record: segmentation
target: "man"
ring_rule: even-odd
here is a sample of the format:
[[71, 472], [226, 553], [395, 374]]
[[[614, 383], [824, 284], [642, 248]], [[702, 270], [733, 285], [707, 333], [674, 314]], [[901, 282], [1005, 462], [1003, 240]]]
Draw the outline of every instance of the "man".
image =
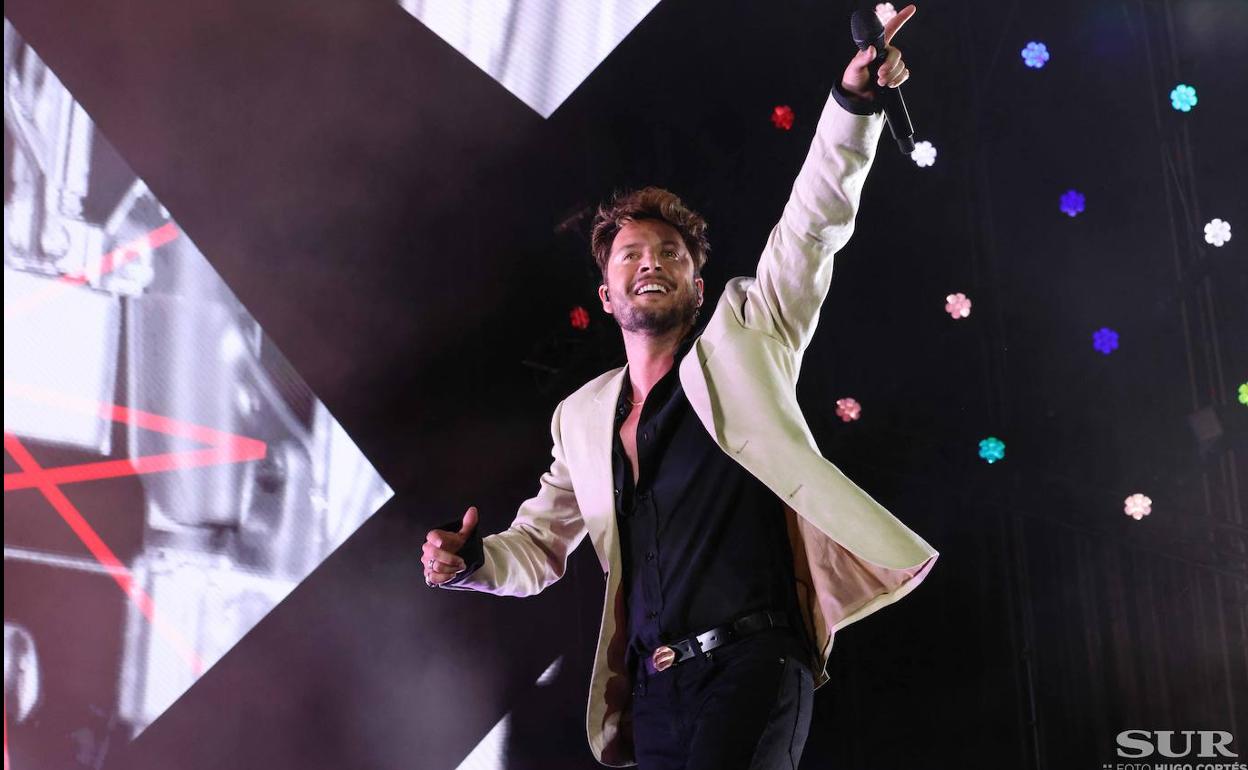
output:
[[[598, 211], [591, 244], [604, 279], [598, 297], [622, 329], [628, 365], [598, 377], [558, 404], [552, 420], [553, 462], [536, 495], [522, 505], [510, 529], [482, 539], [476, 531], [477, 510], [469, 507], [461, 523], [430, 531], [422, 553], [428, 585], [514, 596], [534, 595], [564, 575], [568, 555], [588, 534], [606, 575], [606, 596], [587, 714], [588, 741], [596, 758], [605, 765], [650, 768], [796, 767], [809, 729], [813, 688], [827, 681], [825, 670], [835, 631], [902, 597], [924, 579], [938, 554], [822, 458], [796, 401], [797, 374], [830, 284], [833, 254], [850, 238], [856, 208], [884, 120], [873, 112], [869, 49], [853, 58], [825, 110], [785, 211], [763, 251], [756, 276], [730, 280], [702, 335], [691, 336], [703, 297], [701, 270], [708, 251], [704, 221], [669, 192], [650, 187], [618, 198]], [[878, 72], [878, 85], [896, 87], [910, 74], [892, 46]], [[915, 11], [910, 5], [885, 26], [886, 44]]]

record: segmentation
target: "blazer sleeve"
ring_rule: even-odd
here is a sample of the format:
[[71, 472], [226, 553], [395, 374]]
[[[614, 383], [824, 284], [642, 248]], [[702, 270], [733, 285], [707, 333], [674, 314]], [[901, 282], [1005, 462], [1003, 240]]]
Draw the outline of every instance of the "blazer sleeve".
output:
[[563, 403], [559, 403], [552, 418], [552, 463], [550, 469], [541, 476], [538, 493], [521, 505], [513, 522], [507, 530], [481, 539], [480, 567], [466, 571], [441, 587], [446, 589], [479, 591], [504, 596], [530, 596], [538, 593], [561, 578], [565, 574], [568, 557], [586, 535], [586, 529], [574, 493], [562, 446], [560, 420]]
[[834, 255], [850, 238], [864, 183], [872, 163], [885, 118], [880, 115], [851, 115], [831, 97], [826, 103], [811, 146], [780, 219], [772, 231], [761, 256], [754, 281], [744, 280], [745, 295], [740, 312], [743, 325], [775, 337], [799, 354], [808, 345], [818, 321], [819, 311], [830, 287]]

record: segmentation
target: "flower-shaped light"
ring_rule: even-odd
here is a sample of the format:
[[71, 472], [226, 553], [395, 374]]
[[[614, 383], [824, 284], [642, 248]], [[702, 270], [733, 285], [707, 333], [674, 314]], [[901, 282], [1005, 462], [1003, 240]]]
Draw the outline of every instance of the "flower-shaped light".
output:
[[770, 120], [777, 129], [788, 130], [792, 128], [794, 121], [794, 111], [788, 105], [777, 105], [773, 110]]
[[587, 328], [590, 322], [590, 318], [586, 309], [580, 306], [576, 306], [570, 312], [570, 323], [572, 327], [579, 330], [583, 330]]
[[836, 413], [845, 423], [859, 419], [861, 411], [861, 405], [854, 398], [840, 398], [836, 402]]
[[1086, 199], [1084, 195], [1076, 190], [1072, 189], [1067, 191], [1061, 196], [1060, 203], [1060, 209], [1070, 217], [1074, 217], [1085, 210]]
[[897, 11], [891, 2], [884, 2], [876, 5], [874, 11], [881, 24], [887, 24], [891, 19], [897, 15]]
[[1190, 112], [1192, 108], [1196, 105], [1198, 101], [1195, 89], [1193, 87], [1183, 84], [1178, 84], [1170, 93], [1170, 100], [1173, 108], [1178, 111], [1185, 112]]
[[1021, 55], [1027, 67], [1041, 69], [1050, 58], [1050, 55], [1045, 44], [1041, 42], [1033, 42], [1028, 43], [1022, 50]]
[[1137, 521], [1150, 514], [1152, 502], [1150, 498], [1140, 493], [1136, 493], [1131, 495], [1124, 500], [1124, 512], [1129, 516], [1137, 520]]
[[994, 437], [989, 437], [979, 441], [979, 456], [990, 464], [1003, 459], [1005, 455], [1005, 443]]
[[1231, 239], [1231, 230], [1229, 222], [1216, 218], [1204, 225], [1205, 241], [1216, 247], [1221, 247]]
[[917, 143], [910, 156], [915, 163], [920, 167], [927, 167], [933, 165], [937, 154], [935, 147], [930, 142], [925, 140]]
[[954, 319], [965, 318], [970, 315], [972, 304], [965, 294], [959, 292], [947, 295], [946, 300], [945, 311], [951, 315]]
[[1109, 355], [1119, 347], [1119, 336], [1117, 332], [1107, 327], [1104, 327], [1093, 333], [1093, 342], [1094, 348], [1105, 355]]
[[1242, 405], [1248, 406], [1248, 381], [1239, 385], [1238, 390], [1238, 400]]

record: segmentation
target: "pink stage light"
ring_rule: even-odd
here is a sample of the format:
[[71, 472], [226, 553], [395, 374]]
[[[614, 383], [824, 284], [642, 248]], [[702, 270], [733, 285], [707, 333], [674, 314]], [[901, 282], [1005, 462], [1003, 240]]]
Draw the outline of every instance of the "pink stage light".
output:
[[1124, 502], [1124, 511], [1126, 515], [1138, 520], [1151, 513], [1151, 506], [1152, 502], [1150, 498], [1140, 493], [1136, 493], [1126, 498]]
[[970, 299], [961, 292], [947, 295], [946, 300], [945, 311], [951, 315], [954, 319], [965, 318], [970, 315], [972, 304]]

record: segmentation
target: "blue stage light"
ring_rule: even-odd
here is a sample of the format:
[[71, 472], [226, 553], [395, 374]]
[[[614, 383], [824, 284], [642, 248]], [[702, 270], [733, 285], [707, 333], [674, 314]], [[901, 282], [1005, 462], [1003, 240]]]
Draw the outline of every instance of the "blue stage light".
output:
[[1086, 199], [1084, 195], [1076, 190], [1072, 189], [1066, 192], [1061, 196], [1060, 203], [1060, 209], [1070, 217], [1074, 217], [1085, 210]]
[[1095, 331], [1093, 335], [1094, 348], [1105, 355], [1109, 355], [1119, 347], [1119, 336], [1117, 332], [1107, 327]]
[[1190, 112], [1192, 108], [1196, 105], [1198, 101], [1195, 89], [1189, 85], [1183, 84], [1178, 84], [1170, 93], [1171, 104], [1174, 109], [1183, 112]]
[[1043, 67], [1051, 57], [1045, 43], [1032, 41], [1028, 43], [1022, 50], [1021, 54], [1025, 64], [1029, 67], [1038, 69]]
[[1005, 444], [1000, 439], [993, 437], [989, 437], [979, 441], [979, 456], [990, 464], [1003, 459], [1005, 455]]

